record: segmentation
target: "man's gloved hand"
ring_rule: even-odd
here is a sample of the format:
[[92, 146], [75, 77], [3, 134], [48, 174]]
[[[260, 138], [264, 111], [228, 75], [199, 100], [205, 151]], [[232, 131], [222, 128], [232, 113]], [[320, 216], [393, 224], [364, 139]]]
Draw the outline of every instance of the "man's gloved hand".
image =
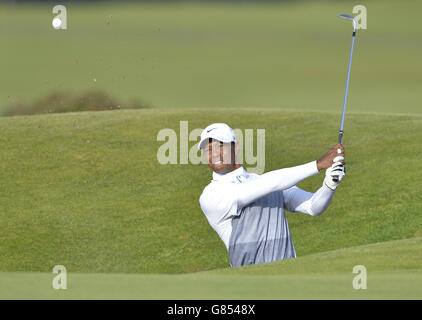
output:
[[[326, 176], [324, 180], [324, 182], [328, 188], [333, 189], [331, 190], [336, 190], [336, 189], [343, 179], [346, 173], [346, 171], [345, 166], [339, 161], [344, 160], [344, 157], [340, 156], [338, 156], [333, 160], [334, 164], [329, 168], [326, 171]], [[336, 178], [338, 179], [333, 179]]]

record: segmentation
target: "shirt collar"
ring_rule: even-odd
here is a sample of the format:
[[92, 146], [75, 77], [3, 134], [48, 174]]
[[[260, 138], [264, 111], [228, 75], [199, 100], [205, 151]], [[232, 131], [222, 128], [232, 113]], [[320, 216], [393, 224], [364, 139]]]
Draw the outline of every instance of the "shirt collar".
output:
[[213, 172], [213, 176], [212, 176], [214, 181], [232, 181], [236, 180], [237, 182], [241, 182], [242, 179], [237, 179], [238, 176], [246, 178], [248, 177], [248, 173], [242, 166], [228, 173], [224, 174], [220, 174], [216, 172]]

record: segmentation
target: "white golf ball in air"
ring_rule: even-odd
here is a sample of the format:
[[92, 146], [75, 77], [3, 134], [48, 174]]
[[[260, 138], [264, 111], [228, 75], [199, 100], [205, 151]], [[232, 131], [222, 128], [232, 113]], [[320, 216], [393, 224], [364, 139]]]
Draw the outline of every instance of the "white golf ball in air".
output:
[[54, 18], [52, 22], [52, 24], [55, 29], [59, 29], [62, 24], [62, 23], [61, 19], [57, 18]]

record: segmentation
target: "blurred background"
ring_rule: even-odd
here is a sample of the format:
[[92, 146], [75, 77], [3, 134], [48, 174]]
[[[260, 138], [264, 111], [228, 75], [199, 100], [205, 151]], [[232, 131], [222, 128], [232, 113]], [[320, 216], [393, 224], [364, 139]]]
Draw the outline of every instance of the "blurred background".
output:
[[[340, 13], [352, 14], [354, 5], [364, 5], [367, 10], [367, 30], [358, 30], [352, 68], [348, 110], [354, 112], [420, 113], [422, 31], [419, 14], [422, 8], [422, 2], [408, 0], [404, 1], [369, 0], [349, 1], [155, 1], [0, 1], [0, 33], [2, 48], [0, 55], [0, 114], [5, 115], [46, 112], [128, 108], [177, 108], [182, 107], [209, 108], [264, 108], [341, 111], [352, 30], [351, 24], [336, 17]], [[52, 27], [53, 14], [51, 9], [57, 4], [65, 5], [67, 12], [67, 30], [57, 30]]]

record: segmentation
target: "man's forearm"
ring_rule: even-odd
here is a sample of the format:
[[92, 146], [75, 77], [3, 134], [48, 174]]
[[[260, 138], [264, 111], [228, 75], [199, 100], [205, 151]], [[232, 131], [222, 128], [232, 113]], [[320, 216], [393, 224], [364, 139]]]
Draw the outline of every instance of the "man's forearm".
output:
[[324, 183], [321, 188], [316, 191], [308, 201], [309, 201], [307, 213], [313, 216], [318, 216], [320, 215], [328, 208], [332, 201], [335, 193], [336, 192], [328, 188]]
[[237, 204], [239, 208], [247, 205], [264, 196], [273, 192], [288, 189], [303, 180], [319, 173], [317, 166], [317, 160], [303, 165], [287, 168], [276, 170], [266, 173], [251, 181], [246, 183], [236, 184], [236, 194]]

